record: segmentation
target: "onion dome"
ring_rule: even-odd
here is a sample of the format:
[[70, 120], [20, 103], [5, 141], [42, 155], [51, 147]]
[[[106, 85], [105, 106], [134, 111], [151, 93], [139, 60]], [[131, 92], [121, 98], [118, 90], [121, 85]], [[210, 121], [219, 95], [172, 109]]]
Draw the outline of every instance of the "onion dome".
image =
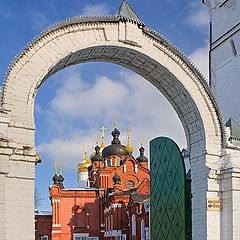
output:
[[120, 132], [115, 126], [115, 128], [112, 132], [113, 139], [110, 145], [104, 148], [102, 152], [102, 156], [105, 158], [106, 156], [117, 155], [122, 155], [126, 156], [127, 152], [126, 151], [126, 146], [121, 145], [121, 141], [119, 139]]
[[114, 185], [120, 184], [121, 180], [120, 176], [117, 174], [117, 171], [113, 177]]
[[59, 178], [57, 174], [55, 174], [52, 179], [54, 183], [54, 185], [58, 185], [59, 181]]
[[62, 175], [59, 175], [58, 180], [59, 181], [58, 185], [62, 190], [64, 188], [63, 184], [64, 178]]
[[78, 164], [78, 171], [81, 172], [88, 172], [88, 167], [91, 166], [91, 163], [86, 157], [83, 162]]
[[103, 157], [100, 155], [100, 147], [97, 145], [95, 148], [95, 154], [92, 156], [91, 160], [92, 162], [99, 161], [104, 161]]
[[140, 154], [140, 156], [136, 159], [138, 163], [139, 162], [148, 162], [148, 158], [144, 156], [144, 153], [145, 149], [141, 146], [140, 150], [139, 148]]
[[78, 171], [81, 172], [88, 172], [88, 167], [91, 166], [91, 162], [87, 159], [87, 144], [85, 144], [85, 150], [84, 161], [78, 164]]

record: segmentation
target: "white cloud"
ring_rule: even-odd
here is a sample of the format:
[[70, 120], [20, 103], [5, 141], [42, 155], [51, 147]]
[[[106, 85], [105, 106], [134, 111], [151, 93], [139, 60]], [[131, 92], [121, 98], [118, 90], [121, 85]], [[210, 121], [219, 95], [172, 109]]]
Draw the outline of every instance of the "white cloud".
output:
[[187, 17], [186, 22], [190, 25], [196, 27], [208, 27], [209, 25], [209, 14], [207, 9], [205, 8], [201, 8], [199, 9], [195, 12], [193, 12], [193, 14]]
[[[107, 128], [106, 135], [106, 145], [110, 144], [111, 138], [110, 134], [113, 128], [113, 122], [112, 115], [116, 113], [120, 117], [118, 127], [121, 132], [120, 138], [123, 144], [127, 145], [127, 136], [126, 131], [128, 127], [132, 130], [131, 137], [131, 142], [135, 150], [133, 154], [137, 157], [139, 155], [138, 150], [140, 143], [139, 137], [143, 135], [145, 138], [146, 155], [148, 152], [148, 147], [146, 143], [150, 140], [158, 136], [168, 136], [172, 138], [179, 144], [181, 148], [186, 147], [186, 142], [183, 129], [179, 120], [175, 112], [164, 97], [159, 92], [159, 91], [144, 79], [137, 75], [126, 71], [120, 72], [119, 79], [114, 81], [104, 76], [97, 78], [95, 84], [88, 84], [83, 81], [79, 73], [75, 71], [71, 71], [66, 74], [61, 75], [63, 85], [57, 91], [56, 95], [49, 105], [48, 113], [51, 117], [51, 131], [55, 131], [57, 127], [69, 129], [68, 134], [63, 136], [60, 134], [52, 141], [41, 144], [38, 148], [38, 152], [47, 154], [53, 161], [63, 161], [66, 167], [72, 169], [76, 169], [77, 163], [81, 161], [81, 157], [84, 153], [84, 144], [89, 142], [89, 149], [95, 145], [94, 137], [103, 125]], [[79, 122], [79, 126], [72, 126], [72, 121]], [[85, 126], [85, 130], [80, 126]]]
[[189, 57], [192, 62], [198, 67], [205, 77], [207, 80], [209, 76], [209, 46], [208, 44], [204, 44], [206, 45], [202, 47], [195, 50]]
[[110, 11], [107, 5], [103, 4], [99, 4], [95, 5], [86, 5], [83, 9], [82, 15], [90, 16], [95, 15], [99, 16], [100, 15], [109, 15]]
[[28, 15], [29, 15], [29, 19], [31, 23], [33, 28], [37, 30], [39, 30], [43, 29], [51, 24], [50, 23], [50, 22], [46, 15], [44, 13], [35, 11], [30, 11]]

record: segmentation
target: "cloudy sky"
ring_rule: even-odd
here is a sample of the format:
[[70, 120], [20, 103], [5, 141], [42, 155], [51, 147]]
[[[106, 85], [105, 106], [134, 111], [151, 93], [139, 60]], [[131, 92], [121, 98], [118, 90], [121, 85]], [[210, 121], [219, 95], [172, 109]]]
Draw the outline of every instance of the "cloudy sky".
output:
[[[63, 172], [65, 179], [64, 183], [65, 187], [77, 187], [77, 165], [82, 159], [84, 152], [84, 144], [88, 143], [88, 150], [90, 154], [96, 142], [95, 136], [101, 133], [100, 129], [103, 125], [106, 129], [106, 144], [110, 144], [111, 138], [110, 134], [113, 128], [113, 120], [112, 115], [116, 113], [119, 117], [118, 122], [118, 127], [121, 132], [120, 139], [124, 145], [127, 141], [127, 128], [131, 129], [131, 140], [134, 150], [134, 154], [137, 158], [140, 144], [139, 137], [145, 136], [144, 144], [147, 156], [149, 152], [148, 142], [158, 136], [167, 136], [173, 138], [178, 144], [181, 149], [186, 147], [186, 140], [182, 126], [175, 112], [165, 98], [149, 83], [134, 73], [122, 67], [107, 63], [87, 63], [65, 69], [57, 73], [45, 82], [37, 94], [35, 108], [36, 138], [37, 150], [43, 162], [36, 167], [36, 186], [43, 199], [41, 208], [46, 209], [50, 208], [48, 196], [48, 187], [52, 182], [51, 178], [54, 174], [53, 167], [53, 161], [63, 162]], [[32, 1], [28, 0], [16, 1], [8, 1], [0, 0], [1, 39], [0, 78], [3, 79], [4, 73], [11, 59], [37, 34], [52, 24], [69, 17], [81, 15], [104, 15], [115, 14], [121, 4], [121, 0], [87, 0], [71, 0], [67, 2], [62, 0], [46, 0]], [[167, 0], [163, 1], [155, 0], [142, 1], [128, 0], [131, 5], [147, 26], [154, 29], [169, 40], [178, 48], [184, 52], [200, 69], [207, 78], [208, 74], [208, 10], [201, 0]]]

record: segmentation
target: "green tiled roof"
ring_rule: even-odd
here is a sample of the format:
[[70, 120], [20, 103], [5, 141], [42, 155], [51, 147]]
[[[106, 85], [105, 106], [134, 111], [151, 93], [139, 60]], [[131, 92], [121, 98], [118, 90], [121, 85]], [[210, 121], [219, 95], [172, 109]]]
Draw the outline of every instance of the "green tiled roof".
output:
[[126, 0], [123, 0], [123, 1], [117, 13], [118, 16], [126, 18], [131, 19], [138, 22], [143, 23], [142, 21], [131, 7]]

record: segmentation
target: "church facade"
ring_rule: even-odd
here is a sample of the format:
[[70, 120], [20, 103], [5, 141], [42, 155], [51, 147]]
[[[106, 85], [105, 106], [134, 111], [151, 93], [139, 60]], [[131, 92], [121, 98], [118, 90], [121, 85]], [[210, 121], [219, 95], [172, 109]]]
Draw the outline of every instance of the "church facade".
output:
[[[104, 134], [102, 144], [95, 147], [95, 153], [92, 154], [90, 160], [88, 160], [86, 151], [84, 161], [78, 165], [78, 172], [79, 188], [75, 189], [65, 189], [63, 185], [64, 178], [61, 173], [53, 177], [54, 185], [49, 189], [52, 206], [52, 227], [51, 240], [63, 240], [67, 239], [78, 240], [83, 240], [88, 239], [97, 240], [104, 239], [108, 240], [113, 239], [149, 239], [149, 213], [150, 191], [150, 173], [148, 167], [148, 160], [144, 155], [144, 149], [142, 145], [140, 149], [140, 156], [135, 159], [132, 154], [133, 149], [130, 143], [130, 136], [128, 132], [128, 142], [127, 146], [122, 145], [119, 137], [120, 133], [116, 126], [112, 132], [113, 139], [110, 145], [106, 147], [104, 143]], [[86, 180], [86, 172], [88, 177]]]

